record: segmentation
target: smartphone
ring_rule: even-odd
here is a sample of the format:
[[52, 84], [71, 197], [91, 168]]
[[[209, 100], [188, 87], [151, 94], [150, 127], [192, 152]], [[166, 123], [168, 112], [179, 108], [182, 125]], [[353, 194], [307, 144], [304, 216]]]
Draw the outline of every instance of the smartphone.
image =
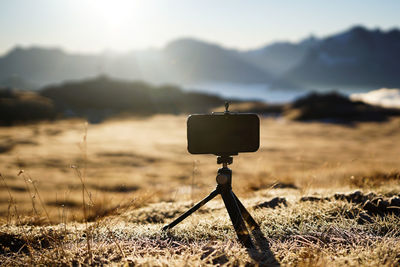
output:
[[259, 147], [260, 121], [257, 114], [249, 113], [237, 113], [225, 112], [227, 113], [205, 114], [198, 114], [190, 115], [187, 120], [187, 131], [188, 151], [192, 154], [214, 154], [219, 156], [224, 155], [236, 155], [243, 152], [253, 152], [257, 151]]

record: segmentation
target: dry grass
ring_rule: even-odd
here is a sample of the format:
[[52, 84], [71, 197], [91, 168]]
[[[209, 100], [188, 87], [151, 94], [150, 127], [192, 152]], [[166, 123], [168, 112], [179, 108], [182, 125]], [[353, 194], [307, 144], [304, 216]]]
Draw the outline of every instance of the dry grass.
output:
[[[183, 211], [188, 205], [159, 203], [127, 212], [120, 216], [111, 216], [90, 224], [93, 259], [93, 264], [129, 263], [150, 266], [179, 266], [187, 264], [192, 266], [223, 264], [231, 266], [255, 265], [270, 250], [277, 261], [283, 265], [320, 265], [329, 266], [352, 265], [394, 266], [399, 264], [400, 246], [399, 216], [374, 217], [370, 223], [360, 223], [359, 219], [361, 212], [360, 207], [346, 201], [306, 202], [290, 201], [287, 206], [280, 206], [274, 209], [261, 209], [251, 210], [265, 235], [269, 244], [261, 254], [256, 254], [246, 250], [235, 241], [236, 237], [226, 213], [220, 202], [216, 200], [169, 232], [163, 234], [160, 229], [164, 222], [175, 216], [176, 211]], [[60, 264], [89, 263], [90, 259], [86, 249], [86, 232], [84, 224], [70, 223], [66, 226], [61, 225], [37, 227], [21, 226], [3, 226], [0, 230], [0, 242], [3, 250], [0, 259], [6, 264], [44, 264], [49, 265]], [[245, 204], [250, 207], [261, 198], [246, 199]], [[286, 197], [291, 194], [283, 190], [279, 193]], [[25, 240], [22, 233], [28, 233]], [[271, 257], [264, 262], [272, 262]], [[349, 212], [353, 214], [353, 218], [348, 216]]]
[[[186, 151], [185, 116], [159, 116], [108, 121], [98, 125], [89, 125], [85, 135], [85, 123], [79, 120], [0, 128], [0, 171], [2, 178], [0, 185], [0, 215], [3, 223], [0, 229], [0, 261], [5, 265], [34, 264], [136, 264], [150, 266], [210, 265], [217, 264], [232, 266], [263, 263], [263, 253], [254, 253], [243, 248], [238, 243], [220, 199], [213, 201], [168, 233], [161, 233], [160, 228], [207, 194], [215, 187], [216, 158], [208, 155], [200, 156], [189, 155]], [[333, 198], [334, 193], [361, 190], [388, 197], [399, 194], [400, 146], [400, 120], [396, 119], [383, 123], [361, 123], [351, 127], [318, 123], [300, 123], [264, 118], [261, 127], [261, 147], [257, 153], [243, 154], [233, 159], [233, 188], [246, 206], [253, 207], [275, 197], [284, 197], [288, 204], [271, 208], [251, 209], [269, 243], [269, 247], [276, 260], [283, 265], [380, 265], [393, 266], [400, 264], [400, 224], [398, 215], [391, 213], [365, 215], [364, 203], [349, 202], [346, 198]], [[322, 201], [301, 201], [303, 196], [311, 196]]]

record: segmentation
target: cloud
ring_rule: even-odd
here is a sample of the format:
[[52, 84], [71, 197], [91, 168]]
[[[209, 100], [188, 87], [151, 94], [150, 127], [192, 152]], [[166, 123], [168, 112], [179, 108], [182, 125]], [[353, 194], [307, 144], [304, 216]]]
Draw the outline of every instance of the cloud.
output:
[[394, 89], [382, 88], [380, 89], [371, 91], [367, 93], [359, 93], [351, 94], [350, 97], [351, 100], [356, 101], [358, 100], [366, 103], [385, 107], [392, 108], [400, 108], [400, 89]]

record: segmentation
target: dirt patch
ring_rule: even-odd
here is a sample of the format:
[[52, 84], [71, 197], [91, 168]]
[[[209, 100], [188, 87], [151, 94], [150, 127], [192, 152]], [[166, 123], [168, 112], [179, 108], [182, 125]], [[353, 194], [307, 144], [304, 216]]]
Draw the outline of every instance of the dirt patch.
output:
[[82, 203], [72, 201], [68, 200], [66, 200], [61, 202], [59, 201], [50, 201], [46, 202], [46, 205], [57, 207], [74, 208], [76, 208], [82, 206]]
[[23, 186], [14, 185], [10, 185], [9, 187], [12, 191], [21, 192], [26, 192], [27, 190], [27, 188]]
[[368, 187], [374, 187], [382, 185], [390, 181], [400, 181], [400, 171], [392, 171], [390, 172], [375, 172], [371, 174], [367, 175], [355, 175], [350, 177], [350, 183], [355, 186], [363, 188]]
[[0, 154], [2, 153], [6, 153], [10, 151], [15, 147], [15, 143], [7, 141], [5, 141], [0, 143]]
[[18, 253], [16, 252], [30, 253], [29, 249], [39, 249], [46, 248], [50, 247], [51, 242], [47, 236], [23, 237], [23, 235], [12, 234], [8, 233], [0, 233], [0, 254], [5, 254], [11, 252]]
[[228, 262], [229, 260], [225, 253], [213, 247], [209, 246], [206, 246], [202, 248], [202, 251], [204, 251], [201, 256], [201, 259], [208, 263], [211, 263], [215, 265], [222, 265]]
[[19, 252], [23, 252], [27, 253], [29, 252], [27, 244], [27, 242], [19, 236], [13, 234], [3, 233], [1, 234], [0, 235], [0, 254], [4, 254], [8, 252], [15, 252], [13, 253]]
[[295, 184], [291, 183], [290, 183], [279, 182], [274, 184], [270, 187], [273, 189], [299, 189]]
[[62, 168], [69, 167], [68, 164], [63, 161], [59, 159], [44, 159], [42, 165], [49, 168]]
[[131, 162], [133, 160], [139, 160], [141, 164], [142, 163], [154, 163], [157, 159], [155, 158], [128, 152], [118, 151], [120, 152], [102, 152], [97, 154], [97, 156], [102, 157], [114, 159], [119, 159], [117, 160], [124, 159], [128, 159], [128, 162]]
[[[127, 214], [128, 221], [138, 223], [145, 223], [143, 224], [152, 223], [164, 223], [170, 219], [174, 219], [188, 210], [192, 206], [188, 204], [186, 205], [176, 205], [169, 203], [165, 203], [162, 205], [152, 205], [135, 210]], [[202, 207], [202, 209], [198, 210], [197, 213], [206, 213], [211, 211], [206, 207]]]
[[0, 142], [0, 154], [2, 153], [6, 153], [11, 151], [18, 145], [32, 145], [36, 146], [39, 144], [35, 141], [30, 139], [19, 139], [15, 140], [11, 139], [5, 139]]
[[294, 183], [278, 182], [274, 183], [266, 183], [268, 184], [260, 183], [252, 183], [249, 185], [249, 189], [253, 191], [256, 191], [264, 189], [295, 189], [295, 190], [299, 189]]
[[56, 129], [48, 128], [50, 129], [45, 129], [44, 132], [47, 136], [55, 136], [61, 134], [63, 131], [60, 129]]
[[104, 185], [94, 186], [94, 189], [105, 192], [124, 193], [128, 193], [136, 191], [140, 189], [140, 187], [136, 185], [128, 185], [123, 184], [119, 185]]
[[183, 213], [183, 210], [172, 210], [170, 211], [154, 211], [150, 213], [145, 212], [141, 212], [137, 213], [137, 220], [138, 222], [147, 223], [164, 223], [166, 219], [173, 219], [177, 217]]

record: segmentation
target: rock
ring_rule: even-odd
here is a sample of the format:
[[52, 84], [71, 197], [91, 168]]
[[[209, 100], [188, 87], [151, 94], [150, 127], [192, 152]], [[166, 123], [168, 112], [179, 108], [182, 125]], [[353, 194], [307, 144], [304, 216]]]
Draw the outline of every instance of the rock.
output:
[[362, 212], [361, 214], [360, 212], [357, 222], [359, 224], [372, 223], [374, 222], [370, 215], [368, 213], [364, 212]]
[[334, 197], [337, 200], [345, 200], [352, 203], [359, 204], [363, 204], [368, 200], [370, 200], [377, 196], [373, 193], [364, 194], [360, 191], [355, 191], [355, 192], [348, 194], [335, 194]]
[[378, 209], [377, 205], [372, 202], [373, 201], [367, 200], [364, 204], [362, 208], [372, 214], [374, 214], [378, 213], [379, 210]]
[[300, 200], [301, 202], [310, 201], [310, 202], [321, 201], [328, 200], [328, 198], [323, 198], [311, 196], [304, 196], [306, 197], [302, 197]]
[[378, 202], [382, 201], [384, 199], [381, 197], [375, 197], [377, 198], [373, 198], [371, 201], [374, 205], [378, 206]]
[[346, 199], [350, 202], [356, 203], [359, 204], [365, 202], [367, 198], [361, 191], [356, 191], [346, 196]]
[[280, 182], [276, 183], [272, 186], [272, 188], [277, 189], [298, 189], [298, 188], [295, 184], [291, 183], [287, 183]]
[[285, 206], [287, 206], [287, 202], [285, 198], [276, 197], [268, 201], [264, 202], [253, 207], [256, 208], [274, 208], [278, 207], [281, 204]]
[[368, 211], [369, 214], [378, 215], [383, 215], [389, 212], [388, 208], [390, 204], [389, 201], [382, 199], [384, 198], [379, 197], [371, 200], [367, 200], [364, 204], [363, 207], [364, 210]]
[[393, 197], [389, 200], [391, 208], [392, 207], [400, 207], [400, 197], [395, 197], [395, 196]]
[[377, 205], [378, 209], [382, 212], [385, 212], [386, 210], [389, 206], [389, 202], [386, 200], [380, 199], [382, 200], [378, 200]]

